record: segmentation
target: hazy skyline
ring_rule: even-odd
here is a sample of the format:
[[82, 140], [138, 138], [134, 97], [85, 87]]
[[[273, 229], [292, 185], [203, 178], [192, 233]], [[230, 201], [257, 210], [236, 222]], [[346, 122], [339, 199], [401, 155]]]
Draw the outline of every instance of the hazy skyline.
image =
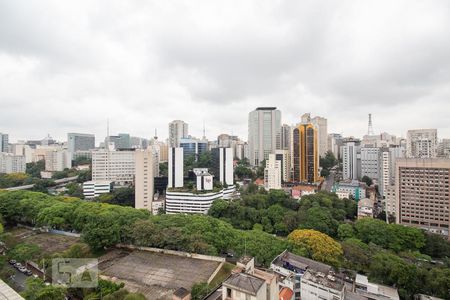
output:
[[408, 129], [437, 128], [439, 138], [450, 138], [450, 1], [147, 1], [48, 1], [0, 0], [0, 132], [9, 133], [11, 141], [42, 138], [49, 134], [59, 140], [65, 140], [67, 132], [95, 133], [98, 143], [106, 135], [106, 118], [110, 119], [110, 134], [125, 132], [135, 136], [151, 138], [156, 127], [160, 138], [167, 138], [169, 121], [180, 119], [189, 123], [190, 134], [201, 137], [204, 120], [208, 139], [216, 138], [219, 133], [234, 133], [246, 141], [248, 113], [259, 106], [277, 106], [282, 112], [283, 123], [295, 124], [305, 112], [328, 118], [328, 132], [342, 133], [347, 136], [361, 136], [367, 132], [368, 113], [372, 113], [375, 133], [385, 132], [405, 136]]

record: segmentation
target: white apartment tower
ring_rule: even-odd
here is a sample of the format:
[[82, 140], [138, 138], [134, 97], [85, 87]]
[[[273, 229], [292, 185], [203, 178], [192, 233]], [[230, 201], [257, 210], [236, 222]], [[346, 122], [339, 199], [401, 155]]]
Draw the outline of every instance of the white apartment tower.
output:
[[135, 151], [112, 151], [105, 149], [92, 151], [92, 181], [112, 181], [119, 185], [131, 184], [133, 182], [135, 174]]
[[183, 187], [184, 183], [183, 178], [184, 180], [184, 165], [183, 148], [174, 148], [169, 148], [168, 161], [168, 188], [174, 188]]
[[257, 109], [249, 113], [248, 128], [249, 161], [252, 166], [259, 166], [263, 160], [268, 159], [269, 154], [274, 154], [276, 149], [280, 149], [281, 145], [281, 112], [274, 107], [258, 107]]
[[135, 208], [140, 209], [146, 209], [152, 212], [152, 204], [154, 193], [154, 153], [151, 148], [144, 150], [136, 150], [135, 155]]
[[341, 147], [342, 151], [343, 171], [343, 180], [349, 180], [358, 179], [360, 174], [359, 175], [360, 153], [360, 147], [358, 142], [354, 141], [348, 141]]
[[276, 158], [277, 161], [278, 159], [281, 163], [281, 168], [282, 172], [281, 177], [284, 182], [289, 182], [291, 178], [291, 158], [290, 151], [288, 150], [276, 150], [275, 154]]
[[52, 149], [54, 150], [50, 150], [46, 151], [45, 156], [45, 170], [51, 172], [62, 171], [67, 168], [72, 168], [71, 154], [69, 151], [61, 149]]
[[328, 136], [327, 123], [327, 119], [319, 116], [315, 116], [317, 117], [311, 118], [311, 122], [316, 128], [318, 132], [318, 152], [320, 157], [324, 157], [328, 149]]
[[181, 120], [175, 120], [169, 123], [169, 138], [168, 140], [169, 144], [168, 146], [173, 148], [180, 147], [180, 139], [184, 138], [188, 138], [188, 124]]
[[20, 155], [15, 155], [10, 153], [6, 153], [0, 152], [0, 173], [4, 173], [8, 174], [13, 173], [25, 173], [26, 169], [26, 166], [25, 157]]
[[276, 159], [276, 155], [274, 154], [269, 154], [269, 157], [267, 161], [266, 159], [266, 166], [264, 172], [264, 182], [265, 188], [266, 190], [275, 189], [281, 189], [281, 176], [282, 172], [281, 167], [281, 161]]
[[407, 135], [407, 157], [412, 158], [435, 158], [437, 155], [438, 142], [437, 135], [437, 129], [420, 129], [416, 130], [408, 130]]

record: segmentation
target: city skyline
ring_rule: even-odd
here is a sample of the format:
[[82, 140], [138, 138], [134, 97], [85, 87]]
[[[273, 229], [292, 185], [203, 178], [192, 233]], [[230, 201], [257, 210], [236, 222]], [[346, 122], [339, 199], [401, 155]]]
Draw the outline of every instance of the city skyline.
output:
[[301, 115], [308, 112], [328, 119], [329, 132], [342, 133], [347, 136], [362, 136], [367, 130], [367, 115], [372, 112], [375, 134], [384, 131], [403, 137], [408, 129], [437, 128], [441, 137], [450, 137], [450, 128], [446, 119], [450, 107], [449, 98], [449, 70], [450, 2], [440, 1], [431, 3], [400, 1], [393, 3], [337, 2], [288, 2], [256, 1], [241, 5], [237, 2], [160, 3], [108, 2], [108, 7], [98, 2], [74, 2], [70, 3], [5, 1], [0, 3], [0, 125], [1, 131], [9, 133], [12, 142], [22, 139], [40, 139], [48, 134], [62, 141], [68, 132], [94, 133], [99, 141], [106, 135], [106, 119], [110, 118], [110, 133], [127, 132], [134, 136], [152, 138], [156, 127], [161, 138], [167, 138], [167, 123], [180, 118], [190, 125], [190, 134], [201, 137], [205, 122], [207, 137], [211, 139], [222, 133], [234, 134], [246, 139], [248, 112], [260, 106], [275, 106], [283, 112], [283, 122], [290, 125], [297, 123]]

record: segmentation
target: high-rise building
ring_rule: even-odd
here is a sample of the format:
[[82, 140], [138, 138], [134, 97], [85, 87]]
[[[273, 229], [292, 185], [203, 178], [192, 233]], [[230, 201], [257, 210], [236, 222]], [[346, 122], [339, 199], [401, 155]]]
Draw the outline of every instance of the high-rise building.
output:
[[360, 145], [358, 140], [350, 139], [343, 142], [343, 146], [341, 146], [343, 171], [343, 180], [352, 180], [360, 178], [360, 168], [361, 160]]
[[154, 152], [151, 148], [144, 150], [136, 150], [135, 153], [135, 208], [140, 209], [146, 209], [152, 212], [152, 204], [154, 193]]
[[168, 147], [177, 148], [175, 147], [180, 147], [180, 139], [184, 138], [188, 138], [188, 124], [181, 120], [175, 120], [169, 123], [169, 138]]
[[265, 188], [266, 190], [275, 189], [281, 189], [281, 176], [282, 172], [281, 165], [281, 161], [276, 159], [276, 155], [274, 154], [269, 154], [269, 158], [266, 161], [266, 166], [264, 170], [264, 182]]
[[368, 177], [376, 181], [378, 180], [379, 176], [379, 156], [380, 148], [374, 147], [362, 147], [360, 148], [361, 156], [361, 177], [367, 176]]
[[105, 139], [105, 144], [109, 142], [109, 143], [113, 143], [116, 150], [120, 150], [131, 149], [131, 138], [129, 134], [127, 133], [120, 133], [116, 136], [110, 136]]
[[396, 185], [396, 222], [399, 224], [421, 228], [444, 236], [450, 240], [449, 230], [450, 224], [450, 159], [412, 159], [398, 159], [396, 163]]
[[278, 159], [281, 163], [281, 168], [282, 172], [281, 177], [283, 182], [289, 182], [291, 178], [291, 164], [290, 151], [288, 150], [276, 150], [275, 154], [276, 158], [277, 161]]
[[105, 149], [100, 149], [98, 150], [92, 151], [92, 181], [112, 181], [119, 185], [127, 185], [133, 182], [135, 174], [135, 151], [127, 150], [117, 151], [113, 151]]
[[417, 130], [408, 130], [407, 135], [407, 147], [406, 149], [407, 153], [407, 157], [412, 158], [433, 158], [437, 156], [438, 139], [437, 138], [437, 129], [419, 129]]
[[379, 192], [381, 196], [386, 196], [387, 188], [390, 186], [395, 184], [395, 165], [396, 159], [404, 157], [404, 152], [405, 152], [403, 147], [390, 147], [388, 148], [380, 148], [379, 155], [379, 169], [378, 176], [379, 176], [378, 180]]
[[26, 169], [25, 157], [21, 155], [15, 155], [10, 153], [0, 152], [0, 173], [4, 173], [8, 174], [13, 173], [25, 173]]
[[328, 134], [328, 144], [327, 142], [328, 147], [328, 151], [332, 152], [336, 159], [340, 159], [342, 155], [341, 154], [341, 147], [343, 144], [343, 138], [341, 134], [331, 133], [332, 134]]
[[327, 119], [319, 116], [317, 116], [311, 119], [311, 123], [316, 127], [318, 139], [318, 152], [320, 157], [324, 157], [328, 149], [328, 134], [327, 123]]
[[33, 162], [34, 148], [33, 150], [30, 146], [23, 143], [17, 143], [15, 144], [11, 144], [9, 149], [12, 154], [19, 156], [23, 156], [25, 157], [25, 161], [26, 163], [30, 163]]
[[187, 159], [188, 157], [192, 157], [192, 156], [197, 160], [199, 156], [207, 151], [208, 151], [208, 141], [204, 140], [201, 140], [193, 138], [181, 138], [179, 142], [179, 148], [183, 148], [184, 158]]
[[252, 166], [259, 166], [261, 162], [268, 158], [269, 154], [274, 154], [276, 149], [280, 149], [281, 145], [281, 112], [274, 107], [258, 107], [257, 109], [249, 113], [248, 128], [249, 161]]
[[51, 150], [47, 150], [45, 154], [45, 170], [51, 172], [62, 171], [67, 168], [71, 168], [72, 166], [72, 160], [71, 153], [68, 151], [64, 149], [53, 149]]
[[93, 149], [95, 149], [95, 136], [94, 134], [74, 133], [68, 133], [67, 143], [68, 151], [73, 154], [74, 153], [78, 151], [87, 151]]
[[438, 156], [441, 157], [446, 158], [450, 158], [450, 139], [441, 139], [443, 140], [439, 143], [438, 150]]
[[219, 181], [224, 185], [234, 185], [233, 161], [233, 157], [232, 148], [227, 148], [221, 147], [219, 148], [212, 149], [212, 153], [213, 167], [211, 171], [215, 177], [215, 179]]
[[291, 148], [291, 144], [292, 130], [291, 126], [287, 125], [288, 124], [283, 124], [281, 128], [281, 145], [280, 149], [283, 150], [290, 150]]
[[183, 148], [174, 148], [170, 147], [168, 155], [168, 188], [174, 188], [183, 187], [184, 183], [184, 161]]
[[308, 124], [299, 124], [293, 131], [293, 181], [298, 182], [306, 182], [313, 183], [318, 181], [319, 175], [318, 135], [316, 127], [310, 123]]
[[9, 150], [9, 136], [8, 134], [0, 133], [0, 152], [8, 152]]

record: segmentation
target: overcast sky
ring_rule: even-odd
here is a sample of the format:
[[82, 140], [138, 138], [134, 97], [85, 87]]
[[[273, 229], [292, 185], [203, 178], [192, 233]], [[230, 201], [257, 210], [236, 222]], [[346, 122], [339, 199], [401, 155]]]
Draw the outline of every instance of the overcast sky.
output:
[[106, 119], [110, 119], [110, 133], [127, 132], [135, 136], [152, 137], [156, 128], [161, 139], [168, 136], [168, 121], [181, 119], [189, 123], [190, 134], [201, 137], [204, 120], [208, 138], [216, 138], [219, 133], [234, 133], [247, 140], [247, 113], [259, 106], [276, 106], [281, 110], [284, 123], [294, 124], [305, 111], [328, 118], [328, 131], [358, 136], [367, 133], [367, 113], [372, 113], [375, 132], [386, 132], [406, 136], [406, 129], [425, 128], [438, 128], [439, 138], [450, 137], [450, 1], [360, 1], [305, 1], [225, 0], [149, 1], [145, 0], [63, 1], [0, 0], [0, 132], [10, 133], [10, 140], [43, 138], [48, 133], [55, 138], [65, 141], [67, 132], [96, 133], [99, 142], [106, 134]]

